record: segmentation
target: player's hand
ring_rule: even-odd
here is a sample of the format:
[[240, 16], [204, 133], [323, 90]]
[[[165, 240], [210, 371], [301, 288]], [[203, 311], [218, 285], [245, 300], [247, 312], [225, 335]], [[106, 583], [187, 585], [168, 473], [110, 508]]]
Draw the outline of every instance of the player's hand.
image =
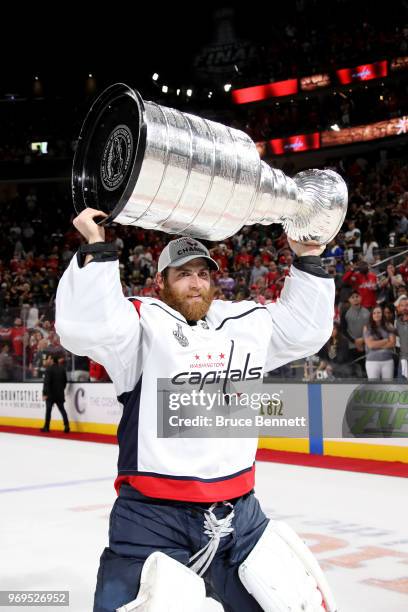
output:
[[90, 208], [85, 208], [78, 216], [74, 218], [73, 223], [74, 226], [88, 242], [90, 244], [101, 241], [105, 241], [105, 230], [103, 226], [99, 225], [95, 222], [95, 218], [106, 218], [108, 215], [102, 211]]
[[312, 242], [310, 243], [304, 243], [292, 240], [288, 237], [287, 239], [290, 247], [295, 253], [298, 257], [309, 255], [318, 256], [324, 252], [326, 245], [320, 245]]

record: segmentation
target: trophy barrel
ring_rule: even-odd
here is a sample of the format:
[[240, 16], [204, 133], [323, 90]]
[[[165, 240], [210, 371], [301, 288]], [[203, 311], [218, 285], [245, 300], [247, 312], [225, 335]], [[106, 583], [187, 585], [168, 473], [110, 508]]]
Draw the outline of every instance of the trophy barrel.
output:
[[102, 223], [115, 222], [210, 240], [221, 240], [233, 235], [244, 225], [281, 223], [290, 238], [300, 241], [312, 241], [323, 244], [332, 239], [340, 229], [347, 209], [347, 188], [341, 176], [330, 170], [307, 170], [291, 178], [261, 161], [254, 143], [245, 133], [202, 118], [142, 100], [138, 92], [124, 84], [118, 83], [110, 87], [99, 96], [91, 108], [82, 127], [74, 160], [72, 178], [73, 201], [77, 213], [89, 206], [109, 215]]
[[223, 125], [149, 102], [144, 102], [137, 92], [124, 84], [116, 84], [104, 91], [91, 108], [82, 127], [74, 160], [72, 182], [74, 206], [78, 213], [86, 207], [96, 208], [108, 214], [103, 223], [111, 221], [211, 240], [218, 240], [234, 234], [241, 228], [253, 209], [261, 174], [261, 162], [254, 143], [246, 134]]

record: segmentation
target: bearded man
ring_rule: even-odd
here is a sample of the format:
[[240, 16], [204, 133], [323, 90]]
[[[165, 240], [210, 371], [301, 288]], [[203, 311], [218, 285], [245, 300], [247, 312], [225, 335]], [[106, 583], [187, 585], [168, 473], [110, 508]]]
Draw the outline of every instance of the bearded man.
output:
[[[258, 612], [264, 609], [261, 597], [276, 598], [278, 587], [247, 590], [238, 571], [267, 531], [268, 521], [254, 494], [256, 438], [165, 438], [157, 436], [157, 379], [171, 380], [181, 390], [187, 381], [204, 381], [212, 372], [228, 380], [232, 373], [241, 380], [262, 380], [263, 372], [316, 353], [330, 337], [333, 323], [334, 299], [334, 281], [322, 268], [319, 255], [325, 247], [288, 241], [296, 255], [278, 301], [264, 306], [251, 301], [233, 302], [213, 299], [211, 271], [219, 268], [205, 246], [193, 238], [185, 237], [170, 241], [160, 254], [156, 279], [161, 299], [123, 297], [116, 246], [106, 243], [104, 229], [94, 219], [104, 214], [88, 207], [75, 218], [74, 225], [87, 241], [73, 258], [59, 283], [56, 304], [56, 327], [63, 346], [76, 355], [85, 355], [103, 365], [113, 382], [123, 413], [118, 430], [119, 454], [115, 487], [118, 495], [110, 516], [109, 544], [101, 556], [94, 602], [94, 612], [139, 609], [126, 604], [138, 596], [143, 566], [150, 555], [159, 552], [185, 566], [194, 562], [193, 568], [204, 580], [207, 593], [221, 603], [227, 612]], [[155, 589], [172, 588], [167, 572], [163, 572]], [[150, 610], [185, 610], [191, 607], [155, 607]], [[306, 609], [307, 603], [302, 599], [289, 609]], [[291, 572], [288, 599], [296, 592]], [[282, 560], [271, 572], [276, 575], [285, 564]], [[269, 603], [267, 609], [278, 609]]]

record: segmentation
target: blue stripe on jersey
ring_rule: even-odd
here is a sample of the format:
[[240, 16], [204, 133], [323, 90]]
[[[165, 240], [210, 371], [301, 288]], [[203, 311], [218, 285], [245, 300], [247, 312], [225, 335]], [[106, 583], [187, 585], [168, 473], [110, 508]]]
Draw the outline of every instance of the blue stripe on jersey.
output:
[[141, 375], [138, 382], [133, 391], [123, 393], [117, 398], [119, 402], [123, 404], [123, 413], [118, 428], [117, 434], [119, 445], [118, 469], [119, 473], [129, 470], [134, 471], [138, 471], [138, 437], [139, 423], [140, 401], [143, 375]]

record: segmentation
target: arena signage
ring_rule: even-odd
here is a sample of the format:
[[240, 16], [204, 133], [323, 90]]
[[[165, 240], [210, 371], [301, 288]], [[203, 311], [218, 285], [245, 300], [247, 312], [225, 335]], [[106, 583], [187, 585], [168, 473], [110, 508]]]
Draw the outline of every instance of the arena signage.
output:
[[283, 81], [256, 86], [240, 89], [232, 90], [232, 101], [236, 104], [241, 104], [253, 102], [275, 97], [294, 95], [298, 93], [298, 79], [291, 79]]
[[280, 155], [290, 153], [296, 153], [320, 148], [320, 134], [316, 131], [315, 133], [299, 135], [283, 138], [273, 139], [268, 142], [272, 155]]
[[310, 91], [318, 89], [329, 86], [331, 82], [329, 74], [316, 74], [310, 76], [304, 77], [300, 79], [300, 89], [303, 91]]
[[361, 81], [365, 81], [379, 78], [386, 77], [388, 73], [387, 66], [387, 61], [384, 60], [369, 64], [365, 64], [352, 68], [346, 68], [335, 71], [339, 82], [339, 83], [343, 85]]

